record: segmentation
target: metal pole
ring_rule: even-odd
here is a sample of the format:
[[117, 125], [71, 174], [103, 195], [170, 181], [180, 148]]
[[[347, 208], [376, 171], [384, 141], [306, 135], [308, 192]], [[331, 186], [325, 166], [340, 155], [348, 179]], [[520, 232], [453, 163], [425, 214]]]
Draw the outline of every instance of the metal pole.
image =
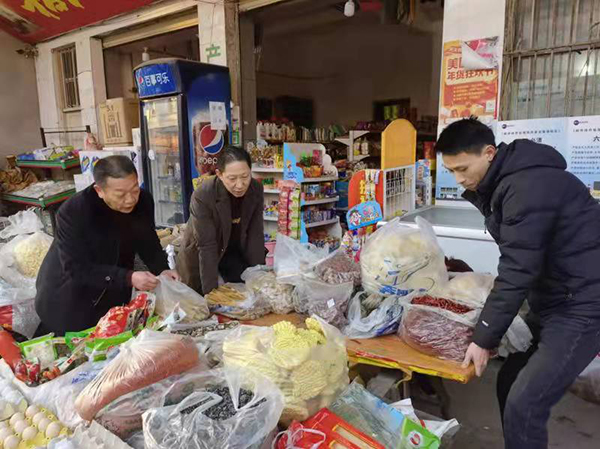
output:
[[546, 117], [550, 117], [551, 107], [551, 101], [552, 89], [554, 69], [554, 53], [553, 51], [550, 55], [550, 61], [549, 63], [550, 69], [548, 81], [548, 88], [546, 108]]

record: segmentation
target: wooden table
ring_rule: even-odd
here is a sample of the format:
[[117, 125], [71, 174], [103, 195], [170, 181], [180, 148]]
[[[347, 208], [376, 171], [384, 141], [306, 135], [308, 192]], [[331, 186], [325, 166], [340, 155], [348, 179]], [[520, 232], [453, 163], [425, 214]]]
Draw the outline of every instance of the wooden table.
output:
[[[408, 346], [396, 334], [369, 339], [352, 339], [347, 341], [347, 349], [350, 361], [361, 364], [401, 370], [409, 374], [414, 372], [464, 383], [469, 382], [475, 375], [475, 370], [473, 365], [465, 369], [458, 363], [444, 360], [423, 354]], [[271, 314], [256, 320], [243, 323], [252, 325], [269, 326], [281, 321], [288, 321], [297, 326], [303, 325], [306, 316], [293, 313], [286, 315], [279, 315]]]

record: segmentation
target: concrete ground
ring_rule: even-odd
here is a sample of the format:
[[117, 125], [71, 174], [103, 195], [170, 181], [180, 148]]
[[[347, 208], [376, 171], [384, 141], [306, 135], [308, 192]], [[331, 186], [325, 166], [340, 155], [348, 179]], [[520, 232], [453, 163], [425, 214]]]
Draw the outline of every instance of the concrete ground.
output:
[[[504, 449], [503, 439], [495, 390], [496, 375], [501, 365], [500, 361], [492, 361], [483, 377], [464, 385], [449, 381], [443, 381], [450, 398], [450, 415], [459, 421], [461, 428], [452, 445], [452, 449]], [[550, 443], [549, 448], [572, 449], [600, 449], [600, 405], [589, 403], [568, 392], [553, 410], [549, 425]], [[412, 391], [413, 402], [416, 408], [440, 416], [440, 408], [428, 401], [417, 391]]]

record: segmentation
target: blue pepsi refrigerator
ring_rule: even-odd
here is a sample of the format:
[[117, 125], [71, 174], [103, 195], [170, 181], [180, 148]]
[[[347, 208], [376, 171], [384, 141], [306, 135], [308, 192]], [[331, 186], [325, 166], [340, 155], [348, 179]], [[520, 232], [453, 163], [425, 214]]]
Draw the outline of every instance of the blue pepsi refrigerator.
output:
[[174, 58], [152, 60], [137, 66], [134, 71], [140, 101], [142, 149], [146, 187], [154, 197], [156, 226], [169, 227], [186, 222], [189, 216], [190, 197], [201, 178], [215, 173], [217, 155], [231, 138], [230, 80], [228, 68]]

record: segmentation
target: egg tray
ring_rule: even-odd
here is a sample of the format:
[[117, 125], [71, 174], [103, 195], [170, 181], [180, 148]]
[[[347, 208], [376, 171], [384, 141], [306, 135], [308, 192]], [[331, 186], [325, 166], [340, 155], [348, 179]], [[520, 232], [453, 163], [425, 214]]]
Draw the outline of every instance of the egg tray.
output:
[[[26, 442], [21, 440], [21, 441], [17, 447], [17, 449], [29, 449], [44, 448], [50, 443], [51, 439], [46, 438], [45, 435], [40, 432], [38, 432], [35, 438]], [[44, 413], [46, 417], [52, 421], [59, 421], [57, 417], [52, 413], [46, 409], [40, 406], [40, 411]], [[56, 438], [58, 438], [69, 435], [69, 429], [63, 426], [62, 425], [62, 430]], [[31, 418], [24, 418], [28, 423], [33, 426]], [[9, 428], [13, 429], [12, 428], [9, 423], [9, 419], [0, 422], [6, 422]]]
[[133, 449], [115, 435], [93, 420], [90, 425], [80, 424], [75, 430], [71, 438], [72, 442], [78, 447], [89, 449]]

